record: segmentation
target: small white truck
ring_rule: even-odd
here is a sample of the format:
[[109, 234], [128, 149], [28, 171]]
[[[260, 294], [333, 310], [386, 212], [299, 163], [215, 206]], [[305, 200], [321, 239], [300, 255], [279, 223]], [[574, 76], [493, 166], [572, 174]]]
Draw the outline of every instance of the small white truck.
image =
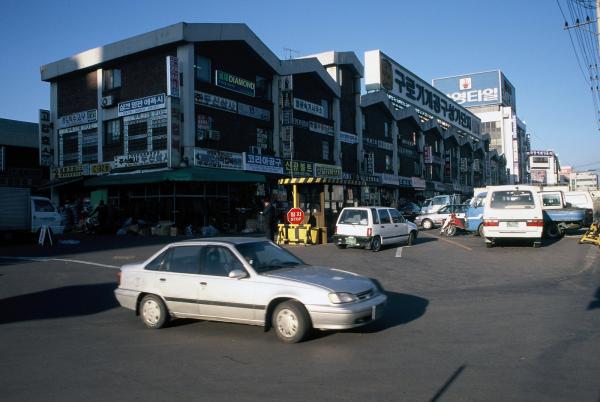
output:
[[31, 196], [30, 188], [4, 187], [0, 187], [0, 233], [3, 238], [9, 237], [20, 234], [39, 234], [40, 228], [45, 225], [53, 234], [62, 234], [64, 230], [61, 216], [48, 198], [43, 197]]

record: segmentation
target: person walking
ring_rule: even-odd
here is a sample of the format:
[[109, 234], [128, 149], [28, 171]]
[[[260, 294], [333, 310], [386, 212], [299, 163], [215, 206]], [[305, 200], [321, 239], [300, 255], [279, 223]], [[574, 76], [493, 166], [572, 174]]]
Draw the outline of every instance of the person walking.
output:
[[265, 232], [266, 237], [270, 240], [274, 240], [274, 236], [276, 232], [277, 226], [277, 212], [273, 204], [268, 197], [265, 197], [263, 204], [264, 208], [261, 214], [263, 217], [263, 229]]

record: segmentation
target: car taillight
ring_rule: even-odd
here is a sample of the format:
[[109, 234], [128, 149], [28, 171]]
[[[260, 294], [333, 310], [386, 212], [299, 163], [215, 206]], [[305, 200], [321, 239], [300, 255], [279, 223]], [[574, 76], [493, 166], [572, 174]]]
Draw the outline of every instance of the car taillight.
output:
[[117, 274], [117, 284], [120, 285], [121, 283], [121, 272], [120, 270]]
[[544, 225], [544, 223], [542, 219], [534, 219], [530, 220], [527, 220], [526, 225], [530, 227], [543, 227]]
[[484, 220], [483, 225], [486, 226], [499, 226], [499, 221], [497, 220]]
[[368, 228], [367, 231], [367, 236], [372, 236], [372, 228]]

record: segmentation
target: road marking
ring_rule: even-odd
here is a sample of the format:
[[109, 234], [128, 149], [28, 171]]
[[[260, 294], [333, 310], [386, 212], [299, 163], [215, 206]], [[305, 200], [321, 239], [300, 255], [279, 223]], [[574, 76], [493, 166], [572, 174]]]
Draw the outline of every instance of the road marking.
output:
[[398, 247], [396, 251], [396, 253], [395, 257], [400, 258], [402, 257], [402, 251], [403, 247]]
[[88, 265], [103, 267], [107, 268], [120, 269], [120, 267], [112, 265], [104, 264], [93, 262], [81, 260], [69, 259], [56, 258], [40, 257], [30, 257], [8, 256], [0, 256], [0, 259], [12, 260], [16, 260], [36, 262], [45, 262], [54, 261], [65, 262], [69, 262]]
[[431, 237], [436, 238], [440, 240], [456, 246], [464, 249], [468, 251], [473, 251], [473, 249], [467, 246], [461, 244], [457, 242], [443, 238], [442, 237], [427, 233], [421, 232], [423, 235], [427, 235]]

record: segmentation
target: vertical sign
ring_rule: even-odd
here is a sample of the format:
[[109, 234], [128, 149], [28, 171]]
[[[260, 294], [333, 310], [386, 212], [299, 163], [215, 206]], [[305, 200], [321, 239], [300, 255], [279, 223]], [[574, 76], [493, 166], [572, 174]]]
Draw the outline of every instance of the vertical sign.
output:
[[293, 140], [294, 142], [293, 133], [293, 76], [281, 76], [281, 106], [281, 136], [280, 140], [281, 146], [281, 154], [284, 159], [293, 159]]
[[432, 147], [430, 146], [425, 146], [423, 152], [423, 156], [424, 162], [425, 164], [429, 164], [433, 163], [432, 154]]
[[50, 126], [50, 111], [39, 109], [39, 125], [38, 129], [39, 135], [39, 162], [40, 166], [50, 166], [52, 163], [51, 131]]
[[173, 56], [166, 56], [167, 70], [167, 95], [178, 98], [180, 97], [180, 79], [178, 58]]
[[168, 162], [168, 166], [172, 168], [176, 167], [180, 164], [181, 155], [180, 151], [181, 145], [181, 122], [180, 117], [181, 113], [180, 102], [178, 98], [169, 97], [168, 99], [169, 113], [167, 114], [168, 124], [167, 130], [168, 130], [167, 146], [169, 155]]

